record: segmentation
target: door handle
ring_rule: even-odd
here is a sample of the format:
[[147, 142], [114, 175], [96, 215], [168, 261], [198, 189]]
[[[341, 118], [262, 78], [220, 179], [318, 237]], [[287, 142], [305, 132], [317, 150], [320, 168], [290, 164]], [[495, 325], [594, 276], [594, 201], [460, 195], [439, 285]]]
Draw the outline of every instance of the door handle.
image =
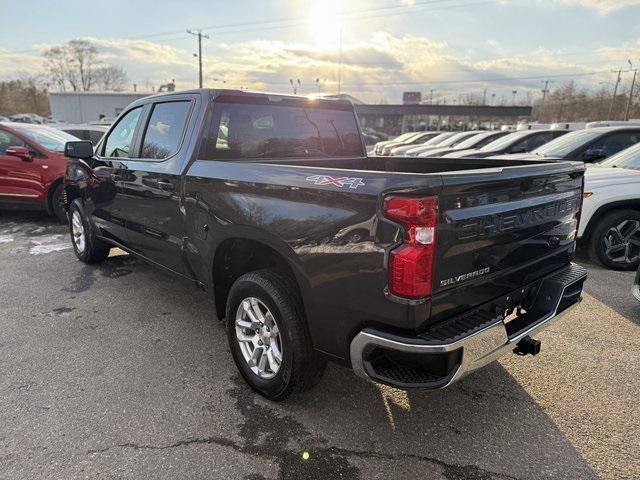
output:
[[163, 190], [173, 190], [174, 188], [174, 184], [171, 182], [170, 181], [158, 180], [157, 182], [158, 188], [162, 189]]

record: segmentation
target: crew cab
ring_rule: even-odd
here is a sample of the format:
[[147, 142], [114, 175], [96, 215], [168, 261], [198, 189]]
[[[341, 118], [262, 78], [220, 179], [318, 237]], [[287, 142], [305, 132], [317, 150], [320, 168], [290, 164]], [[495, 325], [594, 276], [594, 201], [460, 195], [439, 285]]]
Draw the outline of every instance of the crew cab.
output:
[[635, 270], [640, 264], [640, 143], [637, 144], [601, 162], [590, 165], [586, 170], [585, 177], [584, 205], [578, 234], [579, 242], [587, 248], [590, 256], [608, 268], [620, 270]]
[[66, 222], [63, 199], [63, 179], [67, 165], [67, 160], [63, 154], [66, 142], [77, 140], [74, 136], [46, 126], [35, 124], [3, 122], [0, 126], [0, 209], [15, 209], [42, 210], [58, 217], [61, 221]]
[[343, 101], [230, 90], [205, 89], [152, 96], [135, 101], [124, 111], [94, 149], [88, 141], [67, 143], [68, 165], [65, 188], [72, 244], [77, 258], [88, 264], [105, 261], [111, 247], [119, 247], [205, 289], [214, 301], [218, 318], [225, 320], [231, 354], [242, 376], [253, 389], [274, 400], [307, 389], [319, 380], [328, 359], [351, 368], [360, 376], [399, 388], [435, 389], [445, 387], [508, 352], [538, 354], [541, 342], [531, 337], [579, 301], [586, 271], [572, 262], [581, 207], [584, 166], [573, 162], [530, 162], [472, 159], [449, 160], [422, 158], [367, 156], [352, 104]]

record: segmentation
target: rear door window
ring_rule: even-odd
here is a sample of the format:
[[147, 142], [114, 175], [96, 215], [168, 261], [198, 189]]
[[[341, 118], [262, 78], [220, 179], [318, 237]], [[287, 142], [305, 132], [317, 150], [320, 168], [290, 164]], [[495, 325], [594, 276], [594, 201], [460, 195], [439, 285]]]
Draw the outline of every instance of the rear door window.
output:
[[178, 150], [188, 115], [190, 105], [191, 101], [175, 101], [155, 104], [145, 131], [142, 145], [141, 158], [152, 159], [164, 159], [176, 153]]
[[361, 139], [353, 111], [314, 107], [286, 106], [231, 103], [216, 103], [211, 129], [201, 148], [200, 159], [242, 159], [300, 157], [314, 158], [323, 157], [350, 157], [363, 155]]
[[142, 111], [142, 107], [136, 107], [124, 115], [109, 133], [105, 143], [104, 156], [109, 157], [122, 157], [126, 158], [130, 156], [130, 152], [132, 145], [135, 130]]

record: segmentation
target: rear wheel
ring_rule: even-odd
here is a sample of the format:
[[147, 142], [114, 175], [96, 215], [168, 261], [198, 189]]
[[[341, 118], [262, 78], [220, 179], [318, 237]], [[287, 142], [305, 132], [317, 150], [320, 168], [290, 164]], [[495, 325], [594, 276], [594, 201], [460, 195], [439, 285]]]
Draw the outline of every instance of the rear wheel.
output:
[[637, 268], [640, 263], [640, 212], [633, 210], [619, 210], [606, 215], [599, 223], [591, 235], [590, 250], [591, 256], [607, 267], [616, 270], [632, 270]]
[[79, 260], [88, 264], [100, 263], [108, 257], [110, 249], [109, 245], [103, 242], [96, 237], [85, 215], [80, 200], [76, 199], [72, 203], [69, 210], [69, 218], [70, 232], [74, 251]]
[[230, 290], [226, 312], [227, 332], [230, 348], [237, 367], [247, 383], [260, 394], [272, 400], [281, 400], [292, 394], [307, 390], [317, 383], [324, 372], [325, 360], [314, 351], [302, 315], [301, 303], [294, 293], [295, 289], [287, 277], [274, 270], [267, 269], [246, 274], [237, 279]]

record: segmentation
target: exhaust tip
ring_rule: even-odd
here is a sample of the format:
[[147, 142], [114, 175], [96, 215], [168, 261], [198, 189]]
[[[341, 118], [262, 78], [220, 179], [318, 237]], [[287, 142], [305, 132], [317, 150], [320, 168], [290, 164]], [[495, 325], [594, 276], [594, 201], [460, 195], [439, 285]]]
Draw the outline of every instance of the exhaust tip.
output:
[[540, 353], [541, 347], [541, 341], [534, 339], [529, 336], [525, 336], [524, 338], [520, 340], [513, 351], [518, 355], [525, 355], [529, 354], [534, 356]]

